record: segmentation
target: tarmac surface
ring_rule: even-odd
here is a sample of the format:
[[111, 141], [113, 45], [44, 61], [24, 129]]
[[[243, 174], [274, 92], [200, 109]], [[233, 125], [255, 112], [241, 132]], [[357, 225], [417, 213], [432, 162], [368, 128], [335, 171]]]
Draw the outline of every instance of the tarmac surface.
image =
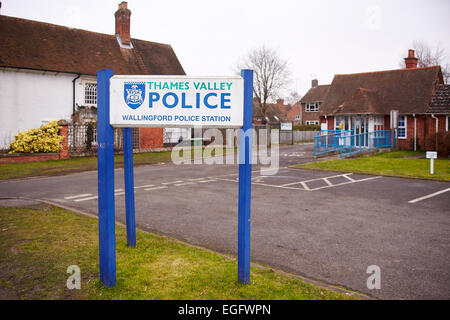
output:
[[[450, 191], [450, 183], [425, 180], [386, 177], [348, 173], [318, 171], [288, 168], [289, 165], [312, 161], [312, 143], [280, 147], [280, 169], [277, 171], [255, 165], [252, 177], [251, 230], [251, 260], [313, 279], [361, 292], [380, 299], [450, 299]], [[134, 169], [135, 188], [136, 222], [138, 228], [172, 237], [224, 253], [237, 255], [238, 164], [223, 165], [191, 164], [178, 165], [168, 164], [139, 166]], [[97, 171], [92, 171], [63, 176], [34, 178], [0, 182], [0, 197], [23, 197], [48, 200], [72, 208], [97, 214]], [[123, 169], [115, 169], [115, 203], [117, 221], [125, 222]], [[367, 273], [368, 266], [377, 265], [381, 272], [381, 289], [367, 289], [367, 279], [373, 273]]]

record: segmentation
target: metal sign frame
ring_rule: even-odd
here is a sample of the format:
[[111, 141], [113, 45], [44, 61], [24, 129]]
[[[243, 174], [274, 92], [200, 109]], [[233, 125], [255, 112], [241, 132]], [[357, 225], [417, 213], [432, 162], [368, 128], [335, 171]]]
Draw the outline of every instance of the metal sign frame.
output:
[[[97, 119], [98, 157], [98, 198], [99, 232], [99, 251], [100, 279], [103, 285], [110, 287], [115, 286], [116, 282], [115, 229], [114, 168], [114, 143], [113, 128], [110, 123], [110, 80], [114, 73], [110, 68], [97, 71], [97, 100], [98, 104]], [[245, 134], [246, 130], [252, 130], [253, 110], [253, 70], [241, 70], [241, 76], [244, 81], [244, 104], [243, 125], [240, 132], [239, 165], [238, 229], [238, 281], [247, 285], [250, 281], [250, 228], [251, 206], [251, 168], [252, 135]], [[126, 213], [127, 246], [136, 247], [135, 209], [132, 134], [132, 128], [123, 128], [124, 150], [125, 205]]]

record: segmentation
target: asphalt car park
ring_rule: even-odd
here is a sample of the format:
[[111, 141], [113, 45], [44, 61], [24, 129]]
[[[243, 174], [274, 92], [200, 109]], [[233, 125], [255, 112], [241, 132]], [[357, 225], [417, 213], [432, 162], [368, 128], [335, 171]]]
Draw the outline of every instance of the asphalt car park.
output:
[[[291, 164], [311, 161], [311, 145], [298, 145], [280, 148], [280, 167], [277, 171], [255, 166], [252, 175], [251, 260], [313, 279], [359, 291], [377, 298], [390, 299], [450, 299], [450, 220], [448, 182], [407, 179], [350, 173], [317, 171], [289, 168]], [[138, 228], [170, 236], [224, 253], [237, 255], [238, 165], [182, 165], [164, 164], [135, 167], [136, 221]], [[0, 182], [0, 197], [17, 196], [48, 200], [71, 208], [97, 214], [97, 172], [86, 172], [64, 176]], [[120, 222], [125, 222], [123, 174], [121, 169], [116, 169], [116, 217]], [[381, 288], [372, 290], [367, 287], [367, 268], [372, 265], [380, 266], [381, 274]]]

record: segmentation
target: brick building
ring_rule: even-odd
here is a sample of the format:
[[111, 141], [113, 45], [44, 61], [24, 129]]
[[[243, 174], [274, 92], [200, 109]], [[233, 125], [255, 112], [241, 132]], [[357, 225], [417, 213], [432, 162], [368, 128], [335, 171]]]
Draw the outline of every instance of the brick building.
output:
[[409, 50], [405, 69], [340, 75], [335, 75], [325, 100], [321, 106], [320, 115], [322, 129], [334, 130], [339, 129], [352, 130], [355, 134], [383, 130], [390, 130], [390, 110], [399, 110], [398, 127], [398, 148], [414, 150], [420, 149], [433, 150], [440, 149], [444, 154], [448, 154], [448, 148], [450, 144], [448, 131], [450, 111], [450, 91], [449, 86], [444, 84], [440, 66], [417, 68], [418, 59], [414, 55], [414, 50]]
[[319, 112], [321, 107], [320, 106], [324, 101], [328, 92], [330, 85], [319, 85], [317, 79], [312, 80], [312, 85], [309, 91], [295, 104], [292, 107], [288, 114], [288, 119], [294, 122], [294, 124], [320, 124], [320, 116]]
[[[96, 72], [101, 69], [113, 69], [115, 74], [141, 75], [184, 75], [185, 73], [174, 51], [170, 45], [151, 42], [132, 38], [130, 34], [130, 20], [131, 12], [127, 7], [127, 2], [121, 2], [115, 14], [115, 34], [109, 35], [18, 18], [0, 15], [0, 89], [2, 93], [0, 97], [0, 149], [5, 149], [19, 131], [36, 128], [49, 121], [63, 119], [68, 121], [81, 110], [93, 110], [95, 120], [97, 101]], [[163, 128], [140, 128], [133, 131], [135, 135], [133, 140], [138, 142], [141, 149], [163, 147]]]

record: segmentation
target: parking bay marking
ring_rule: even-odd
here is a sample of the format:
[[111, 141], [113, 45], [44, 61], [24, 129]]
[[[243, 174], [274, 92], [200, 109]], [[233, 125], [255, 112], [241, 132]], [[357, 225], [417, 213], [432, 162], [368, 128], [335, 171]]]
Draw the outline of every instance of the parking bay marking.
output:
[[[310, 191], [314, 191], [322, 189], [327, 188], [349, 184], [359, 182], [367, 181], [377, 179], [382, 177], [380, 176], [370, 177], [362, 179], [356, 180], [347, 176], [353, 173], [346, 173], [348, 174], [331, 176], [319, 178], [302, 181], [296, 182], [280, 185], [274, 185], [260, 182], [256, 181], [252, 181], [252, 184], [278, 188], [295, 190]], [[311, 189], [307, 184], [307, 182], [317, 181], [322, 180], [328, 185], [325, 186]], [[339, 177], [346, 177], [349, 181], [344, 182], [336, 184], [333, 184], [327, 179], [336, 178]], [[215, 179], [219, 180], [233, 182], [237, 182], [240, 180], [237, 178], [235, 179], [217, 178]], [[301, 185], [303, 188], [297, 188], [293, 185]]]
[[82, 198], [90, 196], [91, 196], [93, 195], [89, 193], [87, 194], [81, 194], [72, 196], [64, 197], [65, 200], [72, 200], [78, 198]]
[[446, 188], [448, 189], [441, 190], [431, 194], [424, 196], [408, 201], [408, 203], [415, 203], [426, 199], [431, 198], [440, 194], [450, 191], [450, 188]]

